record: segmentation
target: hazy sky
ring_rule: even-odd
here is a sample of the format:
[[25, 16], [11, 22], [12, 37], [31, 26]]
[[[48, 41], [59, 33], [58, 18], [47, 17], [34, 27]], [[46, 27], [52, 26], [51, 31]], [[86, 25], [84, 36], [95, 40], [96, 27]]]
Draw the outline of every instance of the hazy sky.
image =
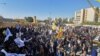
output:
[[[36, 16], [40, 19], [45, 19], [50, 16], [51, 17], [70, 17], [74, 16], [74, 12], [83, 8], [88, 8], [89, 6], [87, 2], [85, 1], [87, 0], [0, 0], [0, 3], [8, 3], [6, 5], [2, 4], [0, 4], [0, 15], [4, 16], [5, 17], [14, 18], [21, 17], [21, 18], [25, 16]], [[100, 3], [96, 2], [95, 0], [91, 0], [91, 1], [95, 6], [99, 6], [100, 8]]]

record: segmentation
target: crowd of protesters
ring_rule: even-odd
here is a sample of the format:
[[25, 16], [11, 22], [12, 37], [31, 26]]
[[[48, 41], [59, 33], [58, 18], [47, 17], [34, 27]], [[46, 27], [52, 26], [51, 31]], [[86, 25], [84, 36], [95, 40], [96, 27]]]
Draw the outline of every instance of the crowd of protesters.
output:
[[[0, 56], [5, 56], [9, 55], [7, 53], [16, 53], [16, 54], [15, 56], [19, 56], [17, 55], [18, 54], [25, 54], [24, 56], [88, 56], [86, 55], [97, 56], [98, 54], [98, 53], [96, 49], [97, 48], [94, 48], [92, 41], [94, 38], [100, 34], [99, 32], [100, 32], [98, 28], [86, 27], [81, 26], [77, 27], [65, 26], [62, 28], [64, 29], [63, 32], [63, 36], [59, 38], [56, 37], [57, 33], [57, 30], [52, 30], [50, 27], [46, 26], [25, 26], [25, 27], [18, 26], [14, 28], [14, 27], [1, 28], [0, 31]], [[11, 54], [10, 56], [14, 56], [14, 55], [15, 54]], [[8, 33], [5, 32], [9, 31], [8, 32]], [[22, 55], [18, 55], [20, 56], [22, 56]]]

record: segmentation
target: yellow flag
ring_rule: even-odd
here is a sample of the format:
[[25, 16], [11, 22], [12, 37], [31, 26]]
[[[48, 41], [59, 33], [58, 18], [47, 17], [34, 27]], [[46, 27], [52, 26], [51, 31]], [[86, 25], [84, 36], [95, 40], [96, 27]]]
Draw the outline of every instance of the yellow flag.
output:
[[56, 30], [56, 27], [55, 23], [52, 23], [52, 29], [55, 30]]
[[100, 0], [95, 0], [98, 2], [100, 2]]
[[57, 33], [57, 38], [61, 38], [63, 35], [63, 30], [61, 26], [59, 29], [58, 35]]
[[60, 27], [59, 32], [62, 32], [62, 27]]

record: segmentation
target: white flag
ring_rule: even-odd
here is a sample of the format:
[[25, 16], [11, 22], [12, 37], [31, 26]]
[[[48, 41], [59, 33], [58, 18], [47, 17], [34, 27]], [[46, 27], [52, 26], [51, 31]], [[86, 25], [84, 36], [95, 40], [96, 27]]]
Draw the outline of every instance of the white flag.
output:
[[96, 36], [94, 40], [97, 41], [99, 41], [100, 36]]
[[21, 54], [13, 53], [8, 53], [7, 56], [27, 56], [25, 54]]
[[3, 48], [1, 51], [2, 52], [6, 55], [4, 56], [26, 56], [26, 54], [23, 54], [11, 53], [6, 52]]
[[18, 37], [14, 40], [15, 42], [18, 46], [18, 47], [22, 47], [25, 46], [23, 39], [22, 41], [21, 38]]
[[6, 37], [5, 38], [4, 42], [10, 39], [8, 38], [13, 35], [12, 34], [9, 29], [8, 27], [5, 32]]

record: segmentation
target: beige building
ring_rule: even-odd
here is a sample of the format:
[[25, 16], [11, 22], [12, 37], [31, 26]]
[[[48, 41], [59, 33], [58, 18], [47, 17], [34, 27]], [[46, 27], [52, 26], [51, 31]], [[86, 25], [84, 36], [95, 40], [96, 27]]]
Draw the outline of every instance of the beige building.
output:
[[82, 22], [83, 22], [84, 17], [83, 19], [84, 13], [84, 9], [80, 9], [82, 10], [75, 12], [74, 21], [74, 23], [79, 24]]
[[33, 18], [33, 23], [37, 23], [37, 17], [35, 15]]
[[74, 24], [75, 23], [80, 23], [78, 24], [85, 22], [100, 22], [100, 19], [96, 13], [97, 11], [99, 14], [100, 8], [98, 12], [97, 8], [94, 8], [97, 10], [95, 10], [92, 8], [87, 8], [85, 9], [81, 9], [80, 11], [76, 11], [75, 14]]

